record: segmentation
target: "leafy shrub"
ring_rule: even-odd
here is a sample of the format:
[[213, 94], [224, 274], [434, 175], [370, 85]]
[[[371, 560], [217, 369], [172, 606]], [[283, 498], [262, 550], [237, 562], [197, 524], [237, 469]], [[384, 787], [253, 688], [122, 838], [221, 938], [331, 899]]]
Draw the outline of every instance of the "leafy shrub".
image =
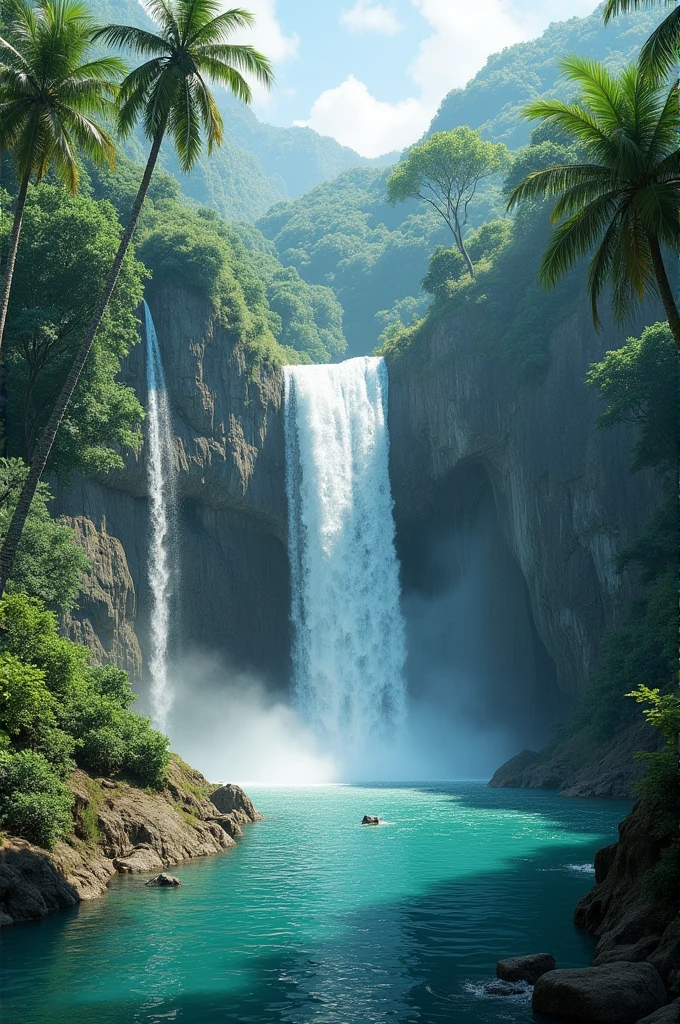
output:
[[88, 730], [82, 737], [78, 753], [78, 763], [87, 771], [94, 775], [113, 776], [119, 774], [126, 761], [126, 755], [125, 742], [119, 731], [110, 726], [103, 726], [96, 729]]
[[53, 767], [43, 755], [31, 750], [22, 750], [16, 753], [0, 751], [0, 814], [4, 827], [38, 845], [51, 849], [57, 839], [67, 835], [72, 827], [71, 809], [73, 802], [72, 795], [56, 774]]
[[45, 685], [45, 673], [32, 665], [23, 664], [15, 655], [3, 651], [0, 655], [0, 728], [10, 736], [14, 737], [34, 731], [40, 723], [47, 726], [55, 724], [54, 710], [56, 701]]

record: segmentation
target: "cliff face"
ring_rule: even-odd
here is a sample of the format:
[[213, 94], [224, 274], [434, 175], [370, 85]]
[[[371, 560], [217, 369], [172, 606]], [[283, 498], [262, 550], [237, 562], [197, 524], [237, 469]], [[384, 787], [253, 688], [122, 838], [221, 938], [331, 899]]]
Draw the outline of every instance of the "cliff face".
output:
[[[282, 418], [282, 376], [278, 371], [248, 369], [244, 349], [215, 315], [209, 301], [182, 290], [149, 287], [147, 297], [157, 330], [172, 412], [177, 467], [178, 577], [183, 582], [173, 601], [172, 639], [177, 650], [201, 649], [219, 653], [231, 666], [255, 671], [279, 684], [288, 676], [288, 576], [285, 546], [285, 475]], [[57, 512], [68, 517], [85, 517], [92, 524], [106, 523], [106, 536], [122, 544], [135, 601], [134, 626], [145, 660], [147, 656], [151, 599], [147, 574], [149, 537], [146, 444], [138, 456], [126, 456], [126, 469], [101, 479], [72, 478], [65, 487], [55, 487]], [[117, 647], [105, 644], [98, 616], [99, 597], [86, 582], [76, 620], [68, 624], [69, 634], [90, 643], [100, 658], [99, 646], [105, 648], [107, 658], [126, 668], [133, 667]], [[147, 392], [145, 346], [141, 343], [129, 355], [122, 373], [145, 404]], [[123, 586], [122, 577], [108, 589], [114, 604], [120, 604], [113, 594]], [[91, 528], [78, 529], [83, 541]]]
[[429, 338], [389, 364], [389, 410], [392, 482], [397, 524], [426, 523], [433, 507], [462, 500], [469, 479], [483, 474], [492, 488], [498, 521], [510, 551], [525, 578], [537, 633], [555, 665], [559, 690], [572, 696], [580, 693], [598, 660], [603, 633], [617, 626], [635, 587], [628, 575], [617, 576], [613, 564], [616, 553], [638, 536], [661, 497], [653, 477], [628, 472], [632, 434], [624, 428], [607, 431], [595, 429], [602, 402], [583, 382], [590, 364], [623, 343], [627, 334], [608, 326], [599, 336], [594, 332], [589, 312], [585, 308], [558, 329], [550, 339], [551, 361], [541, 381], [515, 388], [502, 361], [476, 349], [462, 318], [439, 323]]

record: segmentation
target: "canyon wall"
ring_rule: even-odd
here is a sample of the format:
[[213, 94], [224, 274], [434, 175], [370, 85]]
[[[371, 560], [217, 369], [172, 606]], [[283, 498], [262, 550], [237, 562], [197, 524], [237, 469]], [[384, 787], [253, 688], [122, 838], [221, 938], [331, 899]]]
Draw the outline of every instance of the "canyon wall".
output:
[[[442, 321], [415, 347], [389, 363], [389, 411], [392, 484], [398, 535], [419, 530], [434, 514], [454, 524], [478, 491], [491, 489], [499, 529], [526, 585], [528, 616], [522, 620], [528, 646], [535, 632], [553, 664], [560, 693], [579, 694], [598, 659], [603, 632], [616, 626], [634, 590], [634, 579], [614, 573], [613, 556], [639, 534], [660, 497], [653, 477], [628, 472], [632, 434], [625, 428], [600, 432], [594, 423], [603, 406], [597, 394], [583, 383], [589, 364], [621, 344], [626, 334], [609, 327], [597, 336], [585, 308], [552, 335], [550, 367], [541, 380], [517, 388], [502, 360], [474, 348], [463, 320]], [[285, 464], [281, 372], [264, 367], [252, 370], [242, 343], [205, 300], [182, 289], [150, 286], [147, 291], [163, 358], [176, 440], [182, 585], [171, 636], [176, 649], [204, 649], [283, 688], [289, 679], [289, 590], [286, 545]], [[78, 520], [81, 539], [98, 564], [68, 631], [99, 646], [98, 657], [112, 659], [140, 675], [132, 637], [136, 633], [143, 658], [147, 657], [150, 598], [146, 569], [149, 534], [144, 448], [138, 456], [126, 455], [126, 469], [95, 480], [76, 477], [56, 490], [56, 512]], [[125, 362], [124, 376], [146, 402], [145, 351], [139, 344]], [[498, 606], [520, 599], [516, 581], [506, 601], [500, 581]], [[109, 550], [115, 541], [118, 572]]]
[[[609, 323], [599, 335], [594, 331], [589, 311], [585, 306], [551, 335], [549, 367], [540, 379], [517, 386], [503, 360], [476, 347], [463, 317], [442, 320], [403, 355], [389, 361], [390, 392], [391, 475], [397, 524], [427, 523], [434, 509], [455, 516], [472, 481], [485, 476], [493, 491], [496, 511], [505, 540], [526, 582], [536, 630], [555, 665], [560, 692], [573, 696], [580, 693], [599, 659], [603, 633], [617, 626], [636, 586], [629, 574], [616, 575], [614, 556], [640, 534], [661, 497], [658, 482], [651, 474], [628, 472], [633, 429], [597, 430], [596, 421], [604, 406], [595, 389], [583, 385], [589, 366], [642, 327], [622, 331]], [[657, 311], [645, 310], [644, 324], [661, 318]]]

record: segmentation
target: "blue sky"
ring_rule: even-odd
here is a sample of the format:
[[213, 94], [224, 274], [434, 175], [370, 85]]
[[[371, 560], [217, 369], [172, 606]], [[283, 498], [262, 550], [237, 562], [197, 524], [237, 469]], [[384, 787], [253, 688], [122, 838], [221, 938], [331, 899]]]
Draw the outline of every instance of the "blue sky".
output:
[[259, 20], [247, 37], [276, 62], [277, 86], [270, 95], [257, 94], [254, 107], [260, 119], [277, 125], [306, 124], [369, 157], [405, 147], [423, 133], [443, 96], [453, 87], [462, 86], [484, 65], [487, 56], [513, 43], [539, 35], [550, 22], [589, 14], [596, 8], [596, 0], [239, 0], [239, 5], [251, 10]]

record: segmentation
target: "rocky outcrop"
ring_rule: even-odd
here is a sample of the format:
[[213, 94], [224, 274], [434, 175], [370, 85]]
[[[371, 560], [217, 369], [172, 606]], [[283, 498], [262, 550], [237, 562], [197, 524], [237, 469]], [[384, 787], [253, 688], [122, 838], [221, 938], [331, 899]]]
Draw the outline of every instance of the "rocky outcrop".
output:
[[556, 965], [555, 958], [550, 954], [536, 954], [511, 957], [497, 962], [496, 970], [497, 978], [509, 982], [526, 982], [533, 986], [542, 975], [555, 969]]
[[618, 963], [600, 967], [552, 971], [539, 978], [533, 991], [532, 1006], [533, 1011], [568, 1020], [591, 1021], [601, 1024], [635, 1024], [641, 1018], [659, 1009], [667, 1001], [664, 986], [656, 970], [649, 964], [622, 964]]
[[262, 820], [262, 816], [254, 807], [251, 800], [241, 788], [232, 784], [226, 784], [216, 789], [210, 796], [210, 802], [220, 811], [220, 818], [230, 816], [240, 824], [250, 823]]
[[136, 592], [121, 541], [107, 533], [106, 520], [102, 517], [100, 531], [92, 521], [83, 516], [62, 519], [74, 530], [76, 542], [84, 549], [91, 566], [91, 572], [84, 576], [76, 607], [64, 619], [64, 631], [69, 638], [90, 648], [94, 662], [100, 664], [113, 664], [127, 671], [135, 687], [142, 675], [142, 656], [134, 627], [136, 615]]
[[[589, 310], [584, 308], [550, 336], [550, 363], [541, 380], [517, 386], [503, 360], [478, 347], [463, 314], [438, 321], [431, 333], [389, 363], [390, 468], [397, 524], [424, 522], [443, 494], [451, 514], [465, 493], [471, 471], [486, 476], [493, 490], [497, 517], [508, 546], [525, 579], [536, 629], [556, 668], [558, 686], [565, 695], [578, 696], [597, 664], [604, 634], [617, 626], [636, 586], [632, 577], [615, 573], [614, 556], [639, 535], [660, 499], [657, 481], [650, 475], [628, 473], [632, 435], [626, 428], [603, 432], [595, 427], [602, 405], [594, 390], [583, 385], [590, 364], [623, 343], [628, 332], [607, 325], [599, 335], [593, 329]], [[650, 323], [656, 314], [647, 310], [644, 323]]]
[[491, 788], [524, 788], [559, 789], [564, 797], [592, 797], [618, 799], [633, 799], [635, 795], [635, 784], [645, 776], [645, 762], [634, 757], [639, 750], [653, 751], [662, 750], [664, 741], [659, 732], [642, 720], [629, 726], [594, 749], [589, 745], [584, 759], [584, 747], [578, 734], [548, 753], [525, 750], [500, 767], [489, 782]]
[[[171, 864], [224, 851], [236, 846], [232, 835], [222, 825], [209, 798], [210, 787], [204, 777], [175, 757], [170, 764], [167, 786], [161, 793], [152, 793], [112, 780], [91, 778], [78, 769], [72, 774], [69, 785], [74, 796], [74, 834], [66, 841], [58, 841], [50, 853], [19, 839], [8, 837], [0, 848], [0, 925], [39, 919], [54, 910], [103, 895], [110, 880], [117, 873], [158, 872]], [[241, 790], [241, 805], [252, 807], [251, 821], [260, 817]], [[247, 816], [242, 812], [241, 825]]]
[[645, 962], [653, 966], [664, 982], [670, 995], [676, 995], [680, 974], [680, 919], [674, 914], [670, 894], [667, 907], [659, 906], [648, 894], [645, 875], [659, 863], [661, 851], [667, 841], [655, 838], [658, 828], [657, 816], [640, 802], [620, 825], [618, 842], [598, 851], [595, 860], [596, 881], [594, 888], [581, 899], [575, 913], [574, 922], [599, 937], [593, 964], [599, 966], [619, 962], [629, 964]]

